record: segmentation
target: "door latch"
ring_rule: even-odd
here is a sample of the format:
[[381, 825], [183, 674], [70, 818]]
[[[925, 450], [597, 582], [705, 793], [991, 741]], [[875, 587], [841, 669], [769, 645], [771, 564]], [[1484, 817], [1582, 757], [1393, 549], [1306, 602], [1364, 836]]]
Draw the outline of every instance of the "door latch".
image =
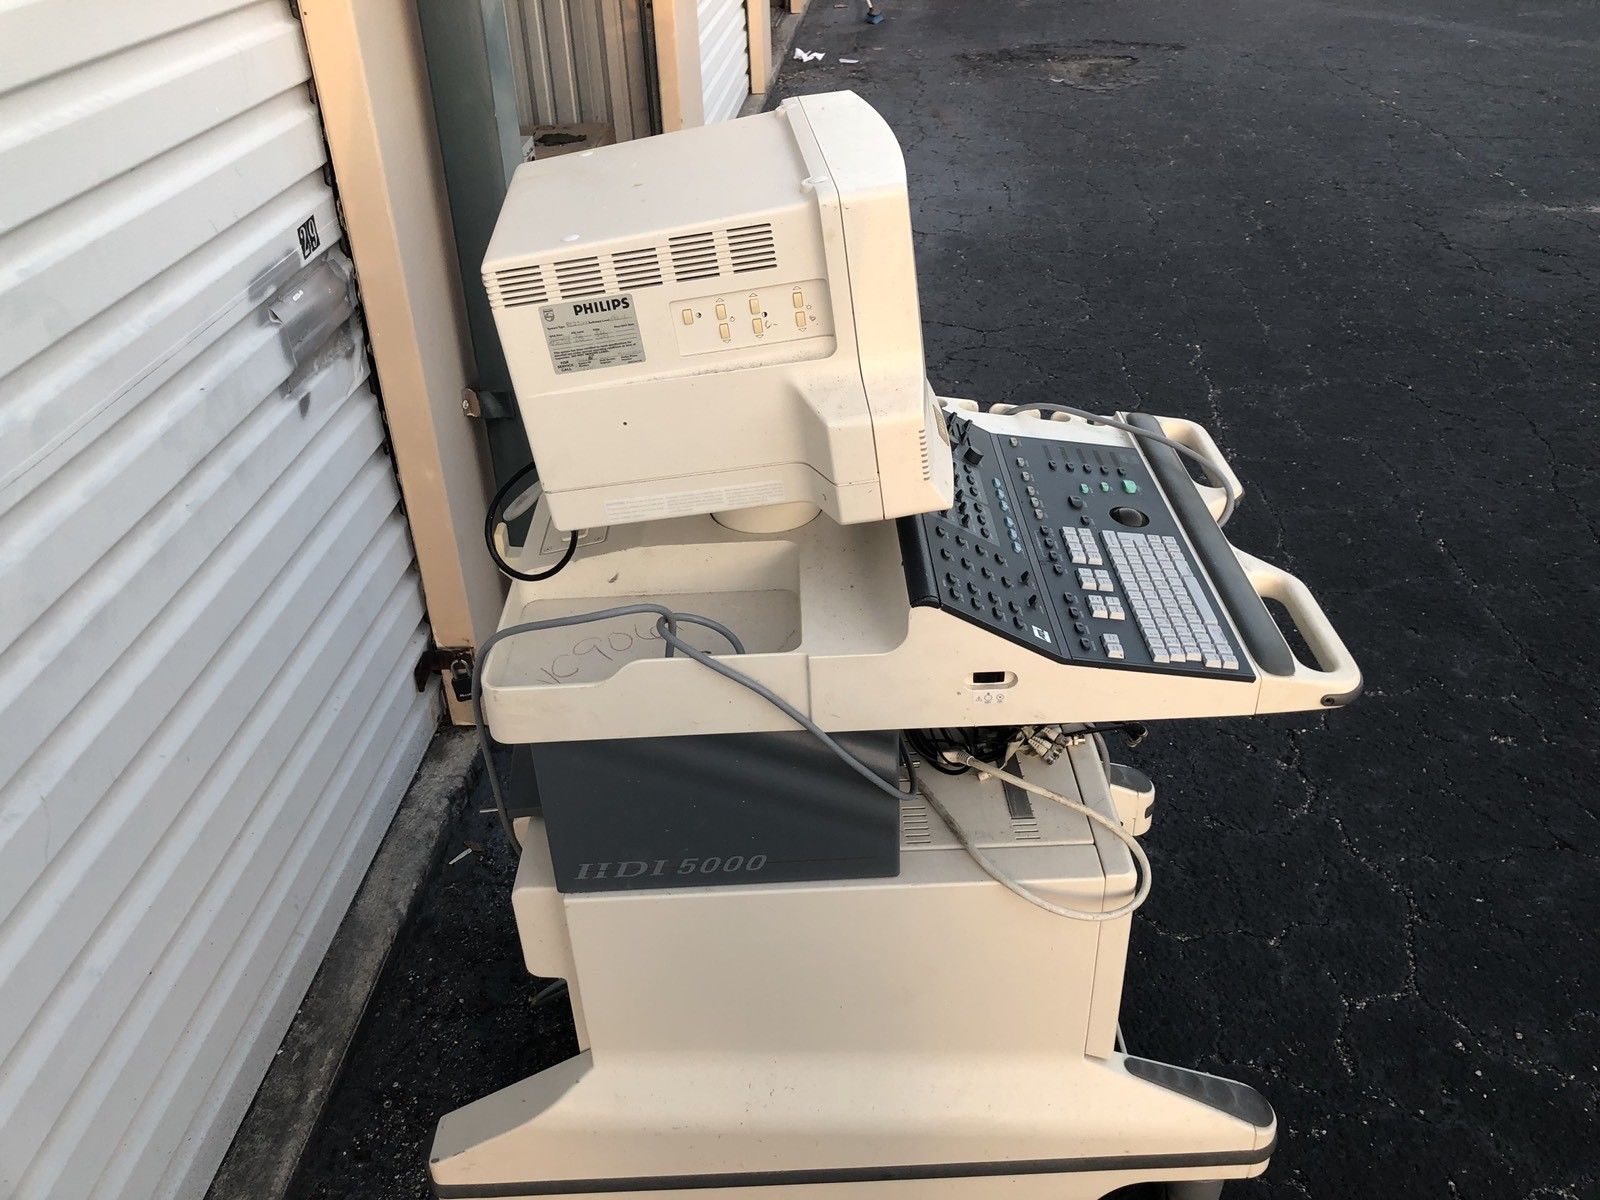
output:
[[469, 647], [432, 647], [422, 654], [414, 669], [413, 678], [419, 692], [425, 689], [429, 680], [435, 675], [444, 674], [457, 701], [465, 703], [472, 699], [472, 684], [474, 664], [473, 650]]

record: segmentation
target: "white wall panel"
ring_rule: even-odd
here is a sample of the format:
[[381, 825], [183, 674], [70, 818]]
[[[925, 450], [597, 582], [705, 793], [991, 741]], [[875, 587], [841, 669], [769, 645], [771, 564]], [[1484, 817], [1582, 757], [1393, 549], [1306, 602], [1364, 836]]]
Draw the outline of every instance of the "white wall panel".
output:
[[[21, 1200], [202, 1195], [434, 729], [437, 698], [415, 691], [410, 671], [427, 642], [420, 590], [343, 256], [300, 31], [282, 1], [148, 0], [138, 5], [32, 0], [0, 9], [0, 521], [0, 923], [0, 1195]], [[309, 338], [291, 318], [295, 305], [312, 308]], [[296, 235], [312, 219], [316, 246]]]
[[734, 117], [750, 93], [748, 30], [744, 0], [697, 0], [702, 89], [704, 101], [704, 122], [708, 124]]

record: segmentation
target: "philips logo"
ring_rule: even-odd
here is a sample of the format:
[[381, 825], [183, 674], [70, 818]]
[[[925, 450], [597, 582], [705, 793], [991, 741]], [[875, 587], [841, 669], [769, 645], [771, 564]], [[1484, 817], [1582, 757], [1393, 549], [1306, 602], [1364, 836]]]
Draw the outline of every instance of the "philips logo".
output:
[[572, 304], [572, 312], [574, 316], [600, 315], [606, 313], [631, 308], [631, 297], [623, 296], [606, 300]]

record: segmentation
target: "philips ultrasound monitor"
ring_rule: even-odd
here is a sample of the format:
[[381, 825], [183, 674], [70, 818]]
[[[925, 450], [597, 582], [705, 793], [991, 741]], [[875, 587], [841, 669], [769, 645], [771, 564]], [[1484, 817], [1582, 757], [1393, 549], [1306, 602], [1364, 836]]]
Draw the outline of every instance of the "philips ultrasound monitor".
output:
[[883, 119], [852, 92], [791, 98], [774, 112], [525, 164], [514, 175], [484, 262], [484, 279], [553, 524], [562, 531], [709, 513], [740, 529], [782, 528], [821, 512], [842, 525], [945, 509], [952, 501], [952, 462], [946, 426], [926, 380], [904, 165], [896, 140]]

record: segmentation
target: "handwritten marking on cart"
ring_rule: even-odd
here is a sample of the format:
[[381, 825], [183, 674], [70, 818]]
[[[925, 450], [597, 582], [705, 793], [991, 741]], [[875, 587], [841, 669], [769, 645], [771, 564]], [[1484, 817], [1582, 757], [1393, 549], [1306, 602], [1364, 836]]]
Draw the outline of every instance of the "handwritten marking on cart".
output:
[[535, 674], [549, 684], [559, 685], [585, 673], [585, 667], [598, 670], [602, 662], [631, 661], [644, 657], [648, 653], [657, 653], [650, 644], [663, 641], [652, 620], [647, 620], [630, 630], [616, 629], [601, 636], [587, 635], [572, 644], [568, 649], [557, 654]]

